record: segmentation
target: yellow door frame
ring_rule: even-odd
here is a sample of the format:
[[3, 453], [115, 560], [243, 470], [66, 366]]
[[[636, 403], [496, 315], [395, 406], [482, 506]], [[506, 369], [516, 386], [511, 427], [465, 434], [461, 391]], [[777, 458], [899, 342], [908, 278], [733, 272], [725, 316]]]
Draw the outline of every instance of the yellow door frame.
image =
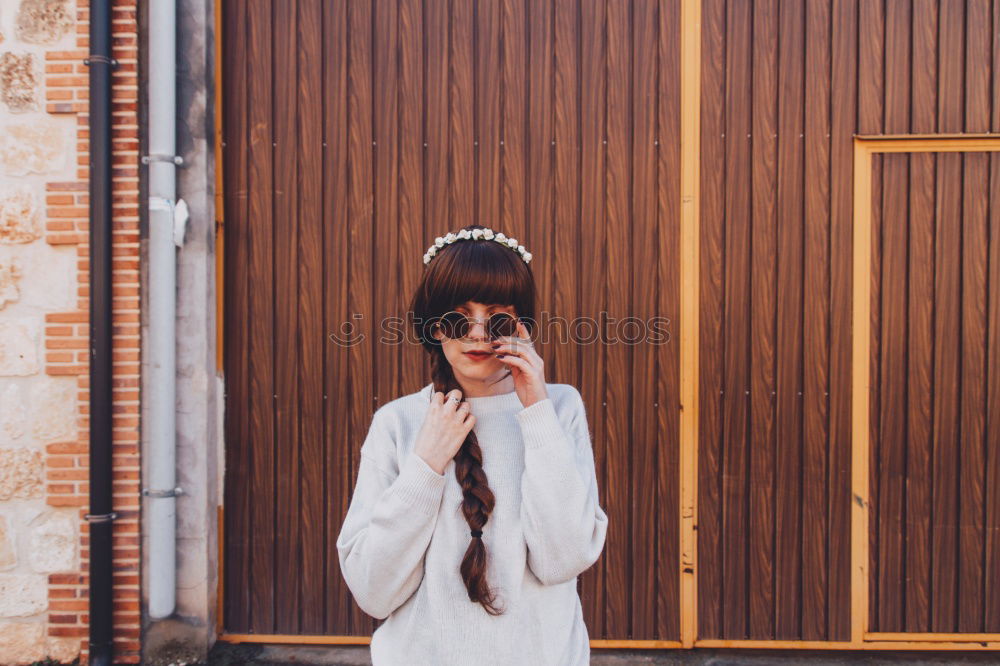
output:
[[[852, 642], [869, 646], [871, 641], [887, 641], [898, 647], [901, 642], [959, 649], [959, 644], [971, 649], [1000, 649], [1000, 633], [930, 633], [874, 632], [869, 629], [869, 481], [870, 421], [869, 402], [871, 383], [871, 371], [869, 360], [871, 326], [870, 311], [871, 257], [872, 158], [878, 153], [961, 152], [1000, 151], [1000, 137], [993, 135], [969, 134], [855, 136], [854, 145], [853, 328], [852, 383], [852, 473], [851, 556]], [[975, 645], [960, 644], [956, 641], [975, 642]]]

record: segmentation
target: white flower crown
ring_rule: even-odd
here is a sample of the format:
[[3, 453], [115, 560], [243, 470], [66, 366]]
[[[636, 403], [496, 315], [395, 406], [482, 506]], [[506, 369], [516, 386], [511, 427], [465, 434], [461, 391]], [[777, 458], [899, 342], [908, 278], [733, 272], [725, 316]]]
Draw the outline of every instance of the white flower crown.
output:
[[523, 245], [518, 244], [517, 240], [513, 238], [508, 238], [502, 233], [494, 233], [490, 228], [482, 229], [477, 228], [472, 230], [462, 229], [457, 233], [449, 232], [443, 237], [437, 237], [434, 243], [423, 256], [424, 265], [428, 264], [437, 253], [438, 249], [459, 240], [491, 240], [503, 244], [519, 254], [525, 263], [529, 263], [532, 257], [531, 253], [526, 251]]

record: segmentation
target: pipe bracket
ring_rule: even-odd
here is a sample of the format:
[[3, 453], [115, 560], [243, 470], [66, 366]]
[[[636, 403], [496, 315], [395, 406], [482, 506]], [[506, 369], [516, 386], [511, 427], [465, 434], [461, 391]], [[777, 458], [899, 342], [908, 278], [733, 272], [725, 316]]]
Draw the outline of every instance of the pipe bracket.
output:
[[179, 486], [172, 489], [162, 490], [143, 489], [142, 494], [145, 496], [156, 498], [171, 497], [175, 497], [184, 493], [183, 489]]
[[91, 523], [106, 522], [112, 521], [118, 518], [119, 514], [115, 512], [104, 514], [92, 514], [88, 513], [84, 515], [84, 519]]
[[117, 59], [101, 54], [90, 54], [89, 56], [83, 59], [83, 65], [89, 66], [94, 63], [99, 63], [110, 64], [116, 70], [119, 66], [119, 62]]
[[158, 154], [150, 154], [141, 156], [141, 163], [147, 165], [154, 161], [170, 162], [177, 166], [183, 166], [184, 162], [183, 157], [178, 155]]

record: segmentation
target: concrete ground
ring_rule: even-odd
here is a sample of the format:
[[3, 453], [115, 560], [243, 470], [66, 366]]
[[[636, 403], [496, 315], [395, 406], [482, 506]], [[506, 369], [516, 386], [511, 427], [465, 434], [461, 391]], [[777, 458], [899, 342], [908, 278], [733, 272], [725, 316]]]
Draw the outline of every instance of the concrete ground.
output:
[[[690, 650], [592, 650], [591, 666], [621, 666], [642, 665], [687, 666], [700, 665], [723, 666], [766, 666], [772, 664], [792, 664], [807, 663], [820, 666], [905, 664], [910, 665], [971, 664], [1000, 664], [1000, 652], [928, 652], [904, 651], [890, 652], [882, 650], [864, 651], [846, 651], [718, 649], [699, 648]], [[241, 644], [237, 645], [221, 643], [215, 645], [209, 657], [209, 664], [224, 666], [243, 664], [264, 665], [307, 664], [345, 666], [363, 666], [371, 664], [368, 646], [314, 647]]]

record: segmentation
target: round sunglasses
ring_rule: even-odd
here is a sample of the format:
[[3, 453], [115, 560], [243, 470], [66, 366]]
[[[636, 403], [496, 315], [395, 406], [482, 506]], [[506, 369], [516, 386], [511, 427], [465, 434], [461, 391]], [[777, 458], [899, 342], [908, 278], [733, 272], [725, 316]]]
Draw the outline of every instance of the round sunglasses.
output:
[[[438, 318], [434, 325], [447, 337], [453, 339], [463, 339], [467, 337], [472, 323], [480, 320], [452, 310]], [[509, 313], [499, 312], [493, 314], [485, 320], [486, 335], [493, 340], [501, 337], [512, 336], [516, 335], [518, 318]]]

